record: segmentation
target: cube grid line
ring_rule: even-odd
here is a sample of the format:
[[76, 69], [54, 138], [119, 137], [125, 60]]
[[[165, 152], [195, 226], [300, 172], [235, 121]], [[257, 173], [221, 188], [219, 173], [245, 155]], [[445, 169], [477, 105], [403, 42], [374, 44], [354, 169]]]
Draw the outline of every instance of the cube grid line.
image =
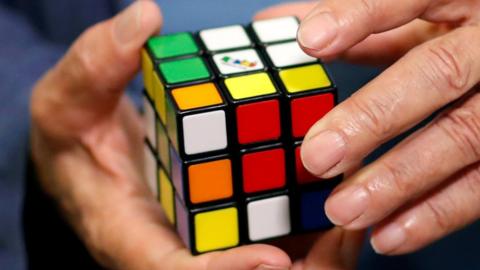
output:
[[261, 242], [300, 233], [323, 230], [332, 227], [323, 210], [326, 198], [342, 178], [322, 180], [312, 175], [303, 167], [300, 156], [300, 147], [307, 130], [337, 104], [337, 89], [322, 62], [305, 54], [296, 42], [298, 21], [294, 16], [267, 20], [255, 21], [248, 26], [234, 25], [202, 30], [196, 33], [185, 32], [151, 37], [142, 52], [142, 64], [144, 84], [145, 157], [146, 161], [145, 173], [148, 185], [162, 206], [166, 218], [176, 230], [186, 247], [194, 254], [226, 249], [245, 244]]

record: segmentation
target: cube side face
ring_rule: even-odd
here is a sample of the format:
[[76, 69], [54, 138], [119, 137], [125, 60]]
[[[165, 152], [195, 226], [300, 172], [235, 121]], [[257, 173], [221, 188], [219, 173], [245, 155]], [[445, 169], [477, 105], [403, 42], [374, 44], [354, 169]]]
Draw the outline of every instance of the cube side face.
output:
[[152, 38], [143, 53], [142, 68], [152, 71], [144, 76], [146, 99], [154, 109], [153, 140], [151, 126], [148, 132], [147, 146], [154, 149], [156, 177], [154, 184], [166, 216], [187, 247], [194, 254], [226, 249], [244, 244], [262, 242], [299, 233], [323, 230], [331, 226], [323, 210], [326, 198], [335, 185], [315, 177], [304, 168], [300, 158], [300, 145], [308, 129], [333, 108], [337, 101], [336, 87], [321, 62], [305, 54], [295, 40], [299, 20], [289, 17], [255, 22], [247, 29], [238, 25], [201, 30], [197, 35], [181, 33]]

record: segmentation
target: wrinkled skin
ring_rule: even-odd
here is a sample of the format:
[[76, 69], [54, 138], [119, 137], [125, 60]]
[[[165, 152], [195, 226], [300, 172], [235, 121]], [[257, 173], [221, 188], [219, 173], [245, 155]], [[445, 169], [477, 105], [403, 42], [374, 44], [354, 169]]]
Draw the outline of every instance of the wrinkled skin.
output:
[[377, 253], [393, 255], [415, 251], [479, 219], [480, 215], [480, 86], [480, 0], [475, 0], [326, 0], [319, 3], [312, 2], [283, 5], [271, 8], [258, 16], [265, 17], [295, 14], [303, 18], [297, 38], [306, 53], [324, 59], [342, 58], [353, 62], [384, 64], [389, 66], [384, 72], [316, 123], [307, 134], [301, 153], [304, 165], [317, 176], [332, 177], [348, 170], [383, 143], [413, 127], [437, 111], [442, 110], [428, 125], [419, 130], [371, 164], [358, 171], [338, 187], [326, 203], [327, 216], [337, 225], [348, 230], [356, 230], [374, 226], [371, 242]]
[[[63, 58], [42, 77], [35, 86], [31, 102], [32, 126], [31, 140], [33, 157], [41, 185], [48, 194], [56, 200], [65, 218], [74, 229], [95, 259], [108, 269], [179, 269], [211, 270], [220, 269], [242, 270], [257, 269], [302, 269], [309, 265], [319, 269], [346, 269], [354, 267], [362, 239], [362, 232], [348, 232], [340, 228], [335, 228], [325, 233], [284, 240], [268, 245], [262, 244], [245, 246], [224, 251], [192, 257], [166, 221], [162, 211], [145, 184], [142, 167], [144, 129], [140, 116], [130, 101], [124, 94], [125, 87], [138, 71], [140, 63], [140, 51], [147, 38], [160, 30], [162, 19], [158, 8], [152, 1], [137, 1], [122, 13], [111, 19], [93, 26], [80, 36]], [[292, 265], [292, 259], [305, 258], [305, 262], [299, 261]]]

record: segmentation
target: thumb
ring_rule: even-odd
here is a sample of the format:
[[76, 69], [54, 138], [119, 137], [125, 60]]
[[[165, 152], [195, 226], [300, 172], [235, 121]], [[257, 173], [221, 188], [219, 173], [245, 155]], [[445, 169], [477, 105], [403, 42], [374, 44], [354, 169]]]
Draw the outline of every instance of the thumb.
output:
[[321, 234], [307, 256], [304, 261], [298, 263], [291, 269], [355, 269], [357, 264], [365, 234], [365, 231], [347, 231], [338, 227], [336, 227], [326, 232]]
[[31, 108], [33, 121], [43, 132], [56, 138], [77, 136], [103, 118], [110, 116], [110, 112], [114, 110], [125, 87], [139, 69], [140, 61], [140, 50], [147, 39], [159, 30], [162, 21], [159, 8], [153, 1], [136, 1], [128, 8], [113, 18], [93, 26], [80, 36], [67, 53], [37, 84], [33, 92]]
[[286, 16], [296, 16], [301, 20], [305, 18], [310, 12], [318, 3], [318, 1], [307, 1], [305, 2], [300, 2], [281, 4], [270, 7], [261, 11], [256, 14], [254, 18], [258, 20]]
[[291, 263], [290, 259], [286, 253], [280, 249], [269, 245], [259, 244], [255, 244], [253, 245], [248, 245], [229, 250], [212, 255], [208, 262], [207, 269], [249, 270], [285, 270], [290, 269]]

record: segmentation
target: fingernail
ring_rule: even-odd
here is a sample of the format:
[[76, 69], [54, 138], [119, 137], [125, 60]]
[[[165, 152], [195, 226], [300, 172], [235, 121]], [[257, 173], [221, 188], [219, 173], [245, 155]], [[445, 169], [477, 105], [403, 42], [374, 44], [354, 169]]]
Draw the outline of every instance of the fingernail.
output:
[[253, 270], [289, 270], [289, 268], [287, 267], [274, 266], [262, 264], [258, 266]]
[[341, 135], [332, 131], [324, 131], [307, 140], [303, 144], [301, 148], [301, 155], [302, 161], [306, 169], [315, 175], [320, 176], [322, 175], [337, 164], [344, 158], [346, 151], [346, 143]]
[[134, 39], [140, 31], [141, 18], [142, 8], [142, 4], [138, 2], [134, 3], [119, 14], [114, 20], [114, 25], [113, 29], [115, 37], [119, 43], [125, 44]]
[[368, 192], [364, 187], [356, 186], [350, 186], [338, 192], [333, 194], [327, 201], [325, 207], [326, 214], [330, 221], [336, 225], [341, 226], [347, 225], [356, 219], [363, 214], [366, 210], [368, 206], [369, 202], [369, 196]]
[[333, 15], [329, 12], [323, 12], [308, 18], [301, 23], [298, 33], [298, 40], [301, 45], [305, 47], [310, 49], [319, 51], [326, 48], [334, 40], [337, 35], [338, 28], [338, 24], [336, 20]]
[[402, 226], [401, 226], [396, 223], [393, 223], [388, 225], [384, 228], [378, 233], [373, 236], [370, 241], [372, 246], [376, 253], [381, 254], [386, 254], [390, 253], [398, 248], [405, 243], [406, 239], [406, 233]]

